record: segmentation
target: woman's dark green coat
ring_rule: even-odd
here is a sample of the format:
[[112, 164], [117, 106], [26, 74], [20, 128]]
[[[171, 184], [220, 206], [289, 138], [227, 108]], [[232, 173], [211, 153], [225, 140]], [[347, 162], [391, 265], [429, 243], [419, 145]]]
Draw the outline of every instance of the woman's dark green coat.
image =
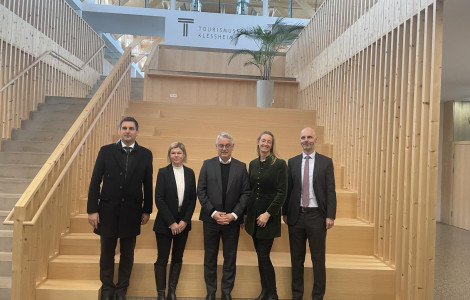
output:
[[[250, 201], [247, 208], [246, 222], [245, 226], [247, 233], [260, 239], [269, 239], [281, 236], [281, 209], [287, 194], [287, 166], [285, 161], [278, 158], [273, 162], [273, 157], [269, 155], [263, 163], [259, 158], [252, 160], [249, 165], [249, 175], [252, 193]], [[258, 227], [256, 220], [258, 216], [266, 211], [271, 215], [265, 227]]]

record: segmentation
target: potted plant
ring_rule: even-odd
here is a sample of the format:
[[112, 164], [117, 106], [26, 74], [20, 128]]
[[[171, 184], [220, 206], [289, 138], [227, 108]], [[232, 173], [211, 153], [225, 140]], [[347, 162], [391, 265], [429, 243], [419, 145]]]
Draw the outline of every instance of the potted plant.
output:
[[259, 25], [240, 30], [232, 38], [232, 42], [236, 45], [241, 37], [245, 37], [255, 42], [259, 50], [253, 50], [243, 49], [234, 51], [228, 61], [229, 64], [236, 56], [243, 55], [248, 55], [249, 59], [244, 64], [245, 66], [249, 65], [253, 65], [257, 67], [260, 73], [260, 79], [257, 83], [257, 107], [270, 107], [272, 102], [273, 88], [274, 85], [271, 79], [271, 70], [274, 59], [279, 50], [294, 41], [304, 26], [299, 24], [293, 25], [284, 24], [283, 18], [278, 18], [272, 26], [264, 29]]

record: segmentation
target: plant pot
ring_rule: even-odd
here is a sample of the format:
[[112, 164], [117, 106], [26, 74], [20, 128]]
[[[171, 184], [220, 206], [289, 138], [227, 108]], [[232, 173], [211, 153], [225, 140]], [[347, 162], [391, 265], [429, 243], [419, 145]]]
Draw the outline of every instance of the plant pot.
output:
[[257, 83], [257, 107], [271, 107], [273, 100], [273, 92], [274, 82], [271, 80], [258, 80]]

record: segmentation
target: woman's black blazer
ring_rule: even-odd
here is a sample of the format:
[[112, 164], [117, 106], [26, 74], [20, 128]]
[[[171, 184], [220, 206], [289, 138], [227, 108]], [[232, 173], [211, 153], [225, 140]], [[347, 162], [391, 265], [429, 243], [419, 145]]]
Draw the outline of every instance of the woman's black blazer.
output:
[[175, 222], [178, 223], [181, 219], [187, 223], [185, 230], [191, 230], [191, 219], [195, 208], [196, 200], [196, 188], [195, 175], [193, 170], [183, 165], [184, 170], [185, 190], [181, 209], [178, 213], [178, 198], [176, 182], [172, 165], [170, 164], [167, 166], [159, 169], [157, 177], [155, 192], [155, 201], [157, 209], [157, 214], [154, 225], [153, 230], [159, 233], [172, 235], [169, 226]]

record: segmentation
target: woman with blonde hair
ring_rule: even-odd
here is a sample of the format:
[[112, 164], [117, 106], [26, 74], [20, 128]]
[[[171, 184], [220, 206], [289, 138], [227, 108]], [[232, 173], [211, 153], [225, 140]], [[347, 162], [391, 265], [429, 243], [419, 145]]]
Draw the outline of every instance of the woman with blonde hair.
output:
[[168, 156], [169, 165], [159, 169], [157, 177], [155, 192], [155, 201], [158, 212], [155, 221], [153, 230], [155, 231], [158, 254], [154, 267], [156, 286], [158, 296], [157, 300], [165, 300], [166, 278], [166, 273], [170, 250], [172, 254], [169, 275], [167, 296], [166, 300], [176, 300], [175, 293], [182, 265], [182, 258], [189, 232], [191, 229], [191, 219], [195, 208], [196, 200], [196, 192], [195, 175], [193, 170], [183, 165], [186, 160], [186, 150], [184, 144], [180, 142], [173, 142], [168, 149]]
[[250, 202], [247, 208], [247, 212], [245, 229], [252, 237], [257, 254], [262, 290], [257, 300], [278, 300], [276, 285], [275, 272], [270, 258], [270, 254], [274, 239], [281, 236], [281, 209], [287, 194], [287, 166], [285, 161], [277, 157], [274, 150], [275, 142], [274, 135], [269, 131], [263, 131], [259, 136], [257, 140], [257, 149], [258, 157], [251, 161], [249, 165], [249, 175], [252, 192]]

